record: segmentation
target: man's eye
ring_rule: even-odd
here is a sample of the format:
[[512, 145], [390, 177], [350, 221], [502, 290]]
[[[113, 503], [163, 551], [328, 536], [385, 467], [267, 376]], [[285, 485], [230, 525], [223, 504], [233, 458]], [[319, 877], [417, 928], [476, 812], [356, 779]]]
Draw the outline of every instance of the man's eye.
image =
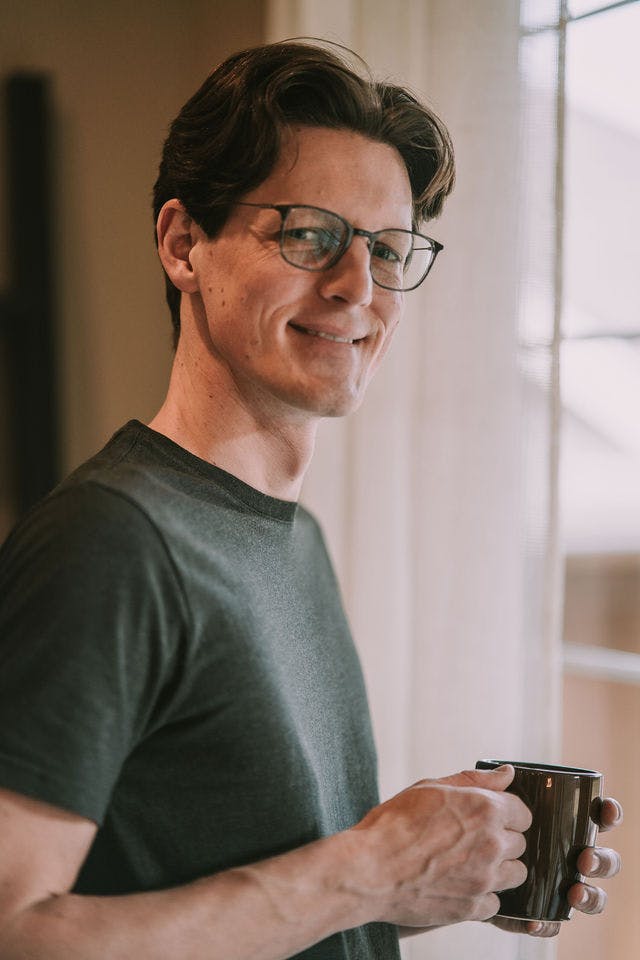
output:
[[287, 240], [293, 243], [311, 246], [319, 250], [327, 250], [334, 249], [340, 244], [340, 238], [334, 233], [323, 228], [307, 227], [288, 228], [285, 232], [285, 236]]
[[390, 263], [403, 263], [405, 258], [401, 253], [387, 244], [380, 242], [376, 242], [373, 247], [372, 252], [372, 256]]

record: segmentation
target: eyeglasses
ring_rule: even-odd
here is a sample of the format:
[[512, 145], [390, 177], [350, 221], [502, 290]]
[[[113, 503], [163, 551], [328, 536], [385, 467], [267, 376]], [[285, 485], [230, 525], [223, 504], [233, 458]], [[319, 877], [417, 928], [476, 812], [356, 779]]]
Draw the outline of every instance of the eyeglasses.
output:
[[279, 239], [281, 255], [286, 262], [295, 267], [310, 271], [320, 271], [329, 269], [336, 264], [349, 247], [355, 235], [366, 238], [370, 255], [370, 268], [372, 279], [378, 286], [395, 291], [409, 291], [419, 286], [426, 277], [443, 245], [427, 236], [407, 230], [391, 228], [372, 232], [356, 228], [336, 213], [309, 205], [290, 205], [237, 202], [237, 205], [276, 210], [282, 219]]

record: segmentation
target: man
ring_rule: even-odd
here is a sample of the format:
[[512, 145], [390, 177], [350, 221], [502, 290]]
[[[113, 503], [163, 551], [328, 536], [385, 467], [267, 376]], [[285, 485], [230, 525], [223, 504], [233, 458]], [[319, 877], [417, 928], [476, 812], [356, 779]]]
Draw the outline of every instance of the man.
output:
[[[155, 194], [158, 245], [176, 332], [176, 354], [166, 401], [149, 426], [131, 422], [27, 517], [5, 546], [1, 562], [0, 816], [0, 956], [4, 959], [215, 958], [252, 960], [398, 957], [397, 930], [492, 918], [499, 907], [495, 891], [522, 883], [527, 808], [505, 790], [513, 775], [510, 767], [421, 782], [379, 806], [375, 781], [375, 760], [362, 681], [319, 530], [297, 500], [320, 418], [347, 414], [358, 405], [399, 324], [405, 292], [423, 280], [440, 246], [417, 231], [420, 221], [437, 213], [453, 182], [452, 154], [444, 126], [405, 91], [357, 76], [338, 57], [312, 45], [284, 43], [239, 53], [220, 66], [181, 111], [167, 138]], [[602, 909], [602, 891], [577, 883], [569, 897], [589, 913]], [[615, 853], [583, 854], [584, 873], [614, 874]], [[619, 819], [619, 806], [608, 800], [601, 813], [605, 826]]]

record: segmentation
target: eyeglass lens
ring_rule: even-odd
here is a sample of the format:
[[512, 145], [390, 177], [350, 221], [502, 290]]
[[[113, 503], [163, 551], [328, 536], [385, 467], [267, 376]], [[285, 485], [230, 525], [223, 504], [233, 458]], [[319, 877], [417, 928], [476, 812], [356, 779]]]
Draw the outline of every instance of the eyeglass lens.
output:
[[[282, 225], [281, 244], [283, 257], [292, 265], [309, 270], [321, 270], [335, 263], [345, 250], [349, 237], [349, 228], [341, 218], [331, 212], [312, 207], [290, 207]], [[388, 229], [376, 233], [370, 243], [370, 267], [373, 280], [379, 285], [390, 289], [407, 290], [419, 284], [427, 272], [435, 255], [435, 249], [428, 239], [412, 232], [398, 229]]]

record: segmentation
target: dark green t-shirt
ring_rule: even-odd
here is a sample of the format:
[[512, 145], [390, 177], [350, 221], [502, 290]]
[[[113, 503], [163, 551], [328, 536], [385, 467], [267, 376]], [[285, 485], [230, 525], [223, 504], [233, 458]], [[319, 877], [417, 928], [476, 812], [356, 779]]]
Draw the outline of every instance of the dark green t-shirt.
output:
[[[0, 555], [0, 784], [95, 820], [100, 827], [74, 889], [81, 893], [113, 894], [164, 888], [295, 848], [353, 825], [377, 802], [375, 755], [361, 673], [318, 526], [302, 507], [267, 496], [196, 457], [138, 422], [131, 423], [30, 513], [9, 538]], [[300, 955], [310, 960], [390, 960], [399, 956], [395, 931], [386, 925], [374, 924], [331, 937]]]

